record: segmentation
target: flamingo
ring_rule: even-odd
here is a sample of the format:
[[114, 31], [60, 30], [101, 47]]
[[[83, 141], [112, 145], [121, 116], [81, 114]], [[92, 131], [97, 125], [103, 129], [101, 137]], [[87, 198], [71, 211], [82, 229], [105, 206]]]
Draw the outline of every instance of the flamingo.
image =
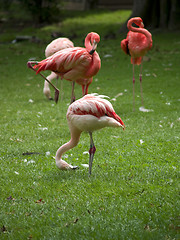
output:
[[[47, 46], [45, 50], [45, 54], [46, 58], [61, 50], [66, 48], [70, 48], [74, 47], [74, 43], [67, 38], [61, 37], [54, 40], [49, 44]], [[50, 100], [52, 100], [51, 95], [50, 89], [49, 86], [49, 82], [45, 81], [44, 84], [43, 92], [46, 97]], [[58, 76], [56, 73], [52, 72], [51, 73], [47, 78], [50, 82], [54, 79], [59, 77]]]
[[[100, 41], [100, 37], [97, 33], [91, 32], [86, 36], [85, 41], [85, 48], [80, 47], [68, 48], [62, 50], [57, 52], [51, 56], [37, 63], [35, 62], [28, 62], [28, 66], [34, 69], [37, 74], [45, 70], [51, 70], [63, 79], [63, 78], [69, 81], [72, 81], [72, 85], [71, 104], [74, 100], [74, 87], [75, 81], [82, 86], [82, 91], [86, 93], [88, 92], [88, 86], [92, 81], [92, 77], [97, 74], [100, 69], [101, 65], [101, 61], [99, 56], [96, 50], [97, 45]], [[33, 66], [31, 65], [35, 63], [36, 65]]]
[[105, 96], [101, 95], [93, 94], [88, 94], [81, 98], [82, 99], [77, 100], [70, 105], [67, 111], [67, 115], [66, 115], [71, 135], [70, 141], [61, 146], [57, 151], [55, 158], [57, 167], [62, 170], [72, 169], [76, 169], [78, 166], [73, 166], [62, 160], [62, 155], [67, 151], [75, 147], [79, 143], [81, 133], [85, 131], [89, 133], [90, 137], [89, 161], [89, 176], [91, 174], [93, 159], [96, 149], [93, 140], [92, 133], [97, 130], [101, 129], [105, 127], [126, 127], [121, 119], [115, 112], [112, 105], [108, 100], [104, 99]]
[[[139, 75], [141, 91], [141, 97], [142, 105], [144, 105], [143, 102], [142, 82], [142, 59], [145, 54], [151, 49], [152, 45], [152, 36], [150, 32], [148, 30], [144, 29], [144, 25], [142, 19], [139, 17], [134, 17], [129, 20], [127, 24], [129, 31], [127, 35], [127, 38], [121, 41], [121, 47], [123, 51], [127, 54], [131, 56], [131, 62], [133, 65], [133, 111], [135, 108], [135, 84], [134, 69], [134, 65], [141, 65], [140, 75]], [[139, 28], [131, 26], [134, 22]]]

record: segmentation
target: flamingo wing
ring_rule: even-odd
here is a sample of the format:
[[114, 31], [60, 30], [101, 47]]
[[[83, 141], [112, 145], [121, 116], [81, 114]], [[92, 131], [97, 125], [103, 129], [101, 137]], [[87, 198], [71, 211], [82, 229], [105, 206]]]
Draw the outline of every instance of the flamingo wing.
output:
[[35, 73], [39, 74], [38, 73], [45, 70], [50, 70], [56, 73], [63, 74], [64, 74], [73, 69], [73, 68], [77, 68], [78, 66], [82, 66], [82, 68], [85, 68], [90, 64], [92, 57], [85, 48], [75, 47], [74, 48], [70, 48], [64, 49], [41, 61], [36, 65], [33, 67], [38, 71]]
[[105, 99], [100, 96], [96, 96], [92, 94], [88, 94], [79, 100], [75, 101], [74, 103], [70, 105], [69, 110], [73, 115], [91, 115], [96, 117], [99, 118], [106, 116], [114, 119], [120, 123], [121, 125], [125, 125], [124, 124], [121, 119], [115, 112], [112, 105], [109, 101]]
[[128, 39], [125, 39], [121, 41], [121, 47], [124, 52], [128, 55], [130, 55], [130, 54], [128, 46]]

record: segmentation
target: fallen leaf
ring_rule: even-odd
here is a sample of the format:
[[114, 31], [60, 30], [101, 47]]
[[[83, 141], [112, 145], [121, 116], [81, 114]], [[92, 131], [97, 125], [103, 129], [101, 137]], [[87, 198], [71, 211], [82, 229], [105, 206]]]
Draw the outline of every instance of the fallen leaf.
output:
[[30, 216], [31, 214], [32, 213], [27, 213], [29, 212], [25, 213], [26, 216]]
[[12, 200], [12, 196], [10, 196], [6, 199], [8, 200]]
[[79, 219], [79, 218], [77, 218], [72, 222], [77, 223]]
[[84, 151], [83, 154], [86, 155], [84, 154], [89, 154], [89, 152], [88, 151]]
[[48, 130], [48, 128], [46, 127], [42, 128], [39, 128], [39, 130], [45, 131], [43, 130]]
[[171, 129], [174, 125], [173, 121], [170, 125], [170, 127]]
[[24, 155], [28, 155], [37, 154], [41, 154], [38, 152], [25, 152], [21, 154]]
[[90, 166], [87, 164], [81, 164], [83, 167], [88, 168]]
[[35, 201], [35, 203], [44, 203], [43, 199], [38, 199], [40, 200]]
[[123, 93], [121, 92], [119, 93], [114, 97], [116, 98], [123, 95]]
[[104, 55], [104, 58], [111, 58], [113, 56], [111, 54], [108, 54]]
[[27, 162], [27, 165], [31, 163], [35, 163], [35, 161], [33, 160], [31, 160]]
[[146, 224], [144, 228], [145, 230], [150, 232], [150, 229], [149, 225]]
[[147, 109], [142, 106], [139, 108], [139, 111], [144, 112], [153, 112], [155, 110], [149, 109]]
[[5, 226], [3, 225], [1, 229], [0, 230], [2, 232], [7, 232], [7, 230]]
[[50, 151], [47, 151], [46, 154], [46, 156], [49, 156], [50, 155]]

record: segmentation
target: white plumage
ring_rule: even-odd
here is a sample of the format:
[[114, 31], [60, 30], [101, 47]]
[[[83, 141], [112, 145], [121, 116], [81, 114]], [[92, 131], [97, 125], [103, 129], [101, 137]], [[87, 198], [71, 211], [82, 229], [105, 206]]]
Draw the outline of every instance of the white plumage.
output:
[[104, 96], [99, 96], [95, 94], [88, 94], [80, 99], [72, 103], [69, 107], [67, 113], [67, 118], [69, 127], [71, 134], [71, 140], [63, 145], [57, 150], [56, 157], [56, 164], [58, 168], [63, 169], [73, 169], [77, 167], [73, 167], [61, 159], [63, 153], [76, 146], [79, 142], [80, 136], [83, 131], [88, 132], [90, 135], [89, 163], [89, 174], [91, 174], [92, 165], [93, 159], [96, 149], [93, 140], [92, 136], [92, 132], [100, 129], [106, 127], [123, 127], [124, 129], [124, 124], [120, 117], [116, 114], [112, 105], [108, 100], [104, 99]]

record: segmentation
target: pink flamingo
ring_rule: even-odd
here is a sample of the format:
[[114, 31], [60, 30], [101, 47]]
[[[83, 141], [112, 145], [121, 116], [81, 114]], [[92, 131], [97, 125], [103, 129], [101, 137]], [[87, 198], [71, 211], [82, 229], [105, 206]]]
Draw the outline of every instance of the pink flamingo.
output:
[[67, 151], [75, 147], [78, 143], [80, 139], [80, 136], [83, 131], [88, 132], [90, 136], [89, 162], [89, 174], [91, 174], [93, 158], [96, 150], [93, 140], [92, 136], [92, 132], [105, 127], [125, 127], [123, 122], [119, 116], [115, 112], [112, 105], [108, 100], [104, 99], [104, 96], [93, 94], [88, 94], [81, 98], [82, 99], [77, 100], [70, 105], [67, 112], [67, 119], [69, 127], [71, 133], [71, 137], [70, 141], [66, 143], [59, 148], [56, 153], [56, 157], [55, 158], [57, 167], [63, 170], [70, 169], [74, 169], [78, 166], [73, 166], [61, 159], [62, 155]]
[[[49, 44], [47, 46], [45, 50], [45, 54], [46, 58], [53, 55], [55, 53], [61, 50], [66, 48], [70, 48], [74, 47], [74, 43], [67, 38], [63, 38], [61, 37], [54, 40]], [[49, 86], [49, 82], [45, 81], [44, 84], [43, 92], [46, 97], [50, 100], [52, 100], [51, 95], [50, 89]], [[50, 82], [54, 79], [59, 77], [58, 76], [56, 73], [52, 72], [51, 73], [47, 78]]]
[[[141, 94], [141, 98], [142, 104], [143, 106], [143, 102], [142, 83], [142, 60], [143, 56], [147, 53], [147, 51], [151, 49], [152, 45], [152, 36], [150, 32], [148, 30], [144, 29], [144, 25], [142, 19], [139, 17], [134, 17], [129, 20], [127, 24], [129, 31], [127, 35], [127, 38], [121, 41], [121, 47], [123, 51], [127, 54], [131, 56], [131, 62], [133, 65], [133, 109], [135, 109], [135, 89], [134, 65], [140, 65], [141, 63], [141, 69], [139, 78], [140, 80]], [[132, 24], [135, 23], [140, 28], [133, 27]]]
[[74, 100], [74, 86], [75, 82], [82, 85], [82, 89], [83, 93], [87, 93], [89, 84], [92, 82], [92, 77], [97, 74], [101, 66], [101, 61], [99, 56], [97, 52], [95, 51], [98, 44], [100, 40], [99, 34], [92, 32], [86, 36], [85, 41], [85, 48], [80, 47], [68, 48], [62, 50], [43, 60], [39, 62], [34, 66], [31, 65], [37, 62], [28, 62], [28, 66], [35, 70], [37, 74], [45, 70], [51, 70], [63, 79], [63, 78], [69, 81], [72, 81], [72, 85], [71, 104]]

